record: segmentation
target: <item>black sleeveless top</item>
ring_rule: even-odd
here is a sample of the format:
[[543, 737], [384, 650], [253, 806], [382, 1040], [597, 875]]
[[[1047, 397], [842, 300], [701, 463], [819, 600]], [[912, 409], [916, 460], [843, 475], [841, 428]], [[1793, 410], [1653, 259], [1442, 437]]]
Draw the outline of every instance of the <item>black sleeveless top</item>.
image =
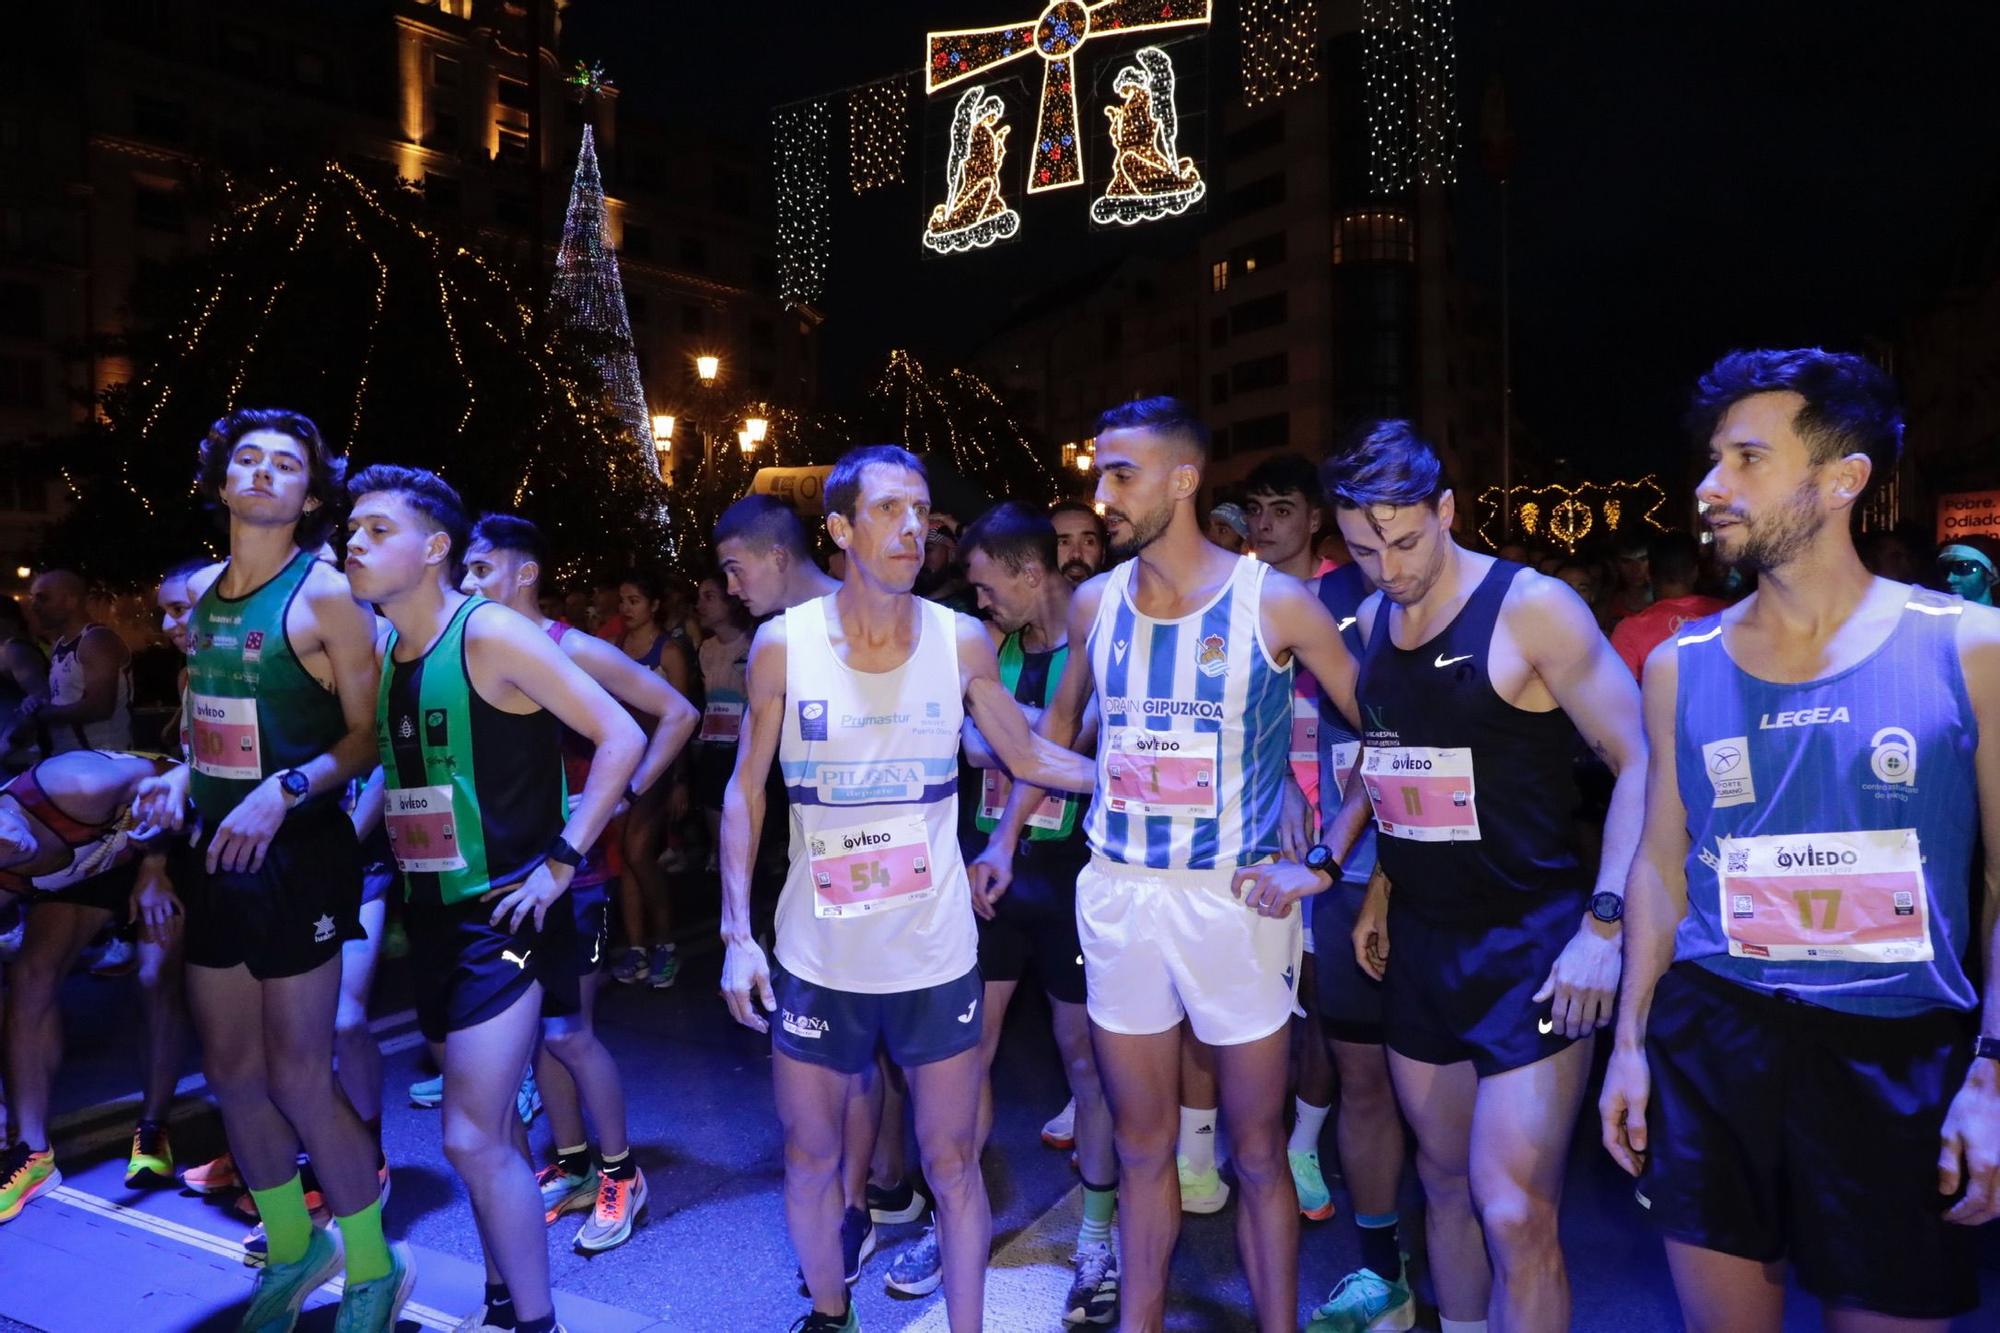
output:
[[[1579, 733], [1561, 708], [1535, 713], [1514, 706], [1495, 693], [1488, 672], [1488, 655], [1498, 616], [1511, 584], [1525, 566], [1497, 560], [1448, 626], [1411, 650], [1395, 647], [1389, 627], [1393, 606], [1384, 599], [1362, 654], [1357, 689], [1367, 751], [1390, 750], [1363, 763], [1377, 818], [1379, 861], [1395, 888], [1395, 900], [1428, 919], [1459, 922], [1506, 921], [1556, 894], [1584, 894], [1590, 880], [1578, 854], [1572, 816], [1577, 801], [1571, 767]], [[1459, 825], [1460, 834], [1428, 841], [1391, 821], [1438, 795], [1437, 788], [1406, 798], [1389, 772], [1368, 779], [1367, 768], [1392, 762], [1393, 747], [1417, 747], [1430, 751], [1470, 751], [1470, 792], [1446, 786], [1445, 795], [1459, 810], [1429, 819]], [[1454, 765], [1443, 755], [1414, 760], [1441, 769]]]

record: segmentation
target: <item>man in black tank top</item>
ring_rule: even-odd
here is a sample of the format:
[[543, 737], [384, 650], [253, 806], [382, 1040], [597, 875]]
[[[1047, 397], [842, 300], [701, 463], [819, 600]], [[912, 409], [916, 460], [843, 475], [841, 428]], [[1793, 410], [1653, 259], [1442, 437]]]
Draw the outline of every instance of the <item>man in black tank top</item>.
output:
[[[1379, 864], [1353, 933], [1358, 962], [1385, 983], [1385, 1030], [1398, 1097], [1419, 1138], [1431, 1257], [1444, 1330], [1483, 1329], [1488, 1315], [1507, 1328], [1567, 1328], [1571, 1309], [1556, 1220], [1565, 1156], [1590, 1065], [1593, 1032], [1609, 1021], [1619, 973], [1621, 899], [1642, 816], [1645, 747], [1635, 688], [1582, 602], [1561, 583], [1459, 547], [1450, 534], [1456, 506], [1436, 455], [1405, 422], [1383, 422], [1325, 465], [1326, 488], [1352, 555], [1380, 590], [1359, 609], [1364, 649], [1357, 691], [1364, 737], [1360, 776], [1377, 820]], [[1595, 886], [1575, 847], [1568, 816], [1576, 801], [1570, 763], [1578, 731], [1617, 775]]]

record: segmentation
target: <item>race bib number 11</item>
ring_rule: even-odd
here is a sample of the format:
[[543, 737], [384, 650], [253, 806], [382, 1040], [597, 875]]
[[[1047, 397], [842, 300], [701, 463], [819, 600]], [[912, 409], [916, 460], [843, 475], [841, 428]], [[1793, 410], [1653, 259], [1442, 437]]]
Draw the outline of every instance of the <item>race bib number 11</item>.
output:
[[1379, 829], [1384, 835], [1414, 841], [1439, 842], [1481, 840], [1477, 813], [1472, 751], [1468, 748], [1442, 748], [1370, 746], [1362, 751], [1360, 770]]

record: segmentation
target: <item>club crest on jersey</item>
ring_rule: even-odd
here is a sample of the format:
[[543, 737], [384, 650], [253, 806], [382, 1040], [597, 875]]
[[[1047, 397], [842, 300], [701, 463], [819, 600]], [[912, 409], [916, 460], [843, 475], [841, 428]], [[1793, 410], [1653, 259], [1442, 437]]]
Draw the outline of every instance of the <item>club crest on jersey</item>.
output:
[[264, 638], [264, 632], [260, 630], [246, 632], [242, 647], [242, 660], [247, 663], [260, 661]]
[[797, 705], [801, 740], [828, 740], [828, 713], [826, 700], [800, 700]]
[[1205, 676], [1214, 677], [1222, 675], [1227, 667], [1227, 647], [1225, 639], [1220, 635], [1208, 635], [1196, 642], [1196, 666]]
[[406, 741], [414, 738], [416, 731], [413, 719], [410, 715], [405, 714], [400, 717], [397, 729], [398, 738]]
[[[1914, 788], [1917, 769], [1917, 743], [1912, 733], [1902, 727], [1888, 726], [1877, 731], [1871, 740], [1870, 768], [1876, 779], [1890, 789], [1899, 787]], [[1901, 795], [1891, 790], [1885, 794]]]
[[1118, 664], [1122, 664], [1128, 650], [1128, 641], [1121, 639], [1113, 642], [1114, 659]]
[[1713, 807], [1717, 809], [1756, 802], [1756, 796], [1747, 737], [1739, 736], [1710, 742], [1702, 746], [1703, 766], [1712, 785], [1714, 794]]

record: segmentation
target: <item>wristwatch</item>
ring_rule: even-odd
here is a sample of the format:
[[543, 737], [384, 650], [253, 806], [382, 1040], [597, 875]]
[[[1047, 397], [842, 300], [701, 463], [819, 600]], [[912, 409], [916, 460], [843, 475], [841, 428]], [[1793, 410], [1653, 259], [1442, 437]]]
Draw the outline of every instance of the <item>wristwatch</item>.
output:
[[1624, 910], [1624, 900], [1621, 895], [1606, 891], [1595, 893], [1591, 898], [1589, 904], [1590, 913], [1595, 920], [1606, 924], [1616, 924], [1621, 920]]
[[567, 866], [573, 869], [580, 867], [584, 860], [584, 855], [573, 847], [562, 835], [558, 833], [552, 841], [546, 853], [548, 860]]
[[1307, 851], [1302, 862], [1306, 868], [1318, 873], [1325, 873], [1329, 878], [1330, 883], [1338, 884], [1341, 876], [1341, 867], [1329, 848], [1321, 844], [1316, 844]]
[[275, 775], [283, 793], [292, 803], [301, 800], [310, 792], [310, 780], [303, 772], [295, 768], [290, 768], [282, 771]]
[[1975, 1038], [1973, 1053], [1974, 1058], [1980, 1058], [2000, 1060], [2000, 1037], [1981, 1035]]

